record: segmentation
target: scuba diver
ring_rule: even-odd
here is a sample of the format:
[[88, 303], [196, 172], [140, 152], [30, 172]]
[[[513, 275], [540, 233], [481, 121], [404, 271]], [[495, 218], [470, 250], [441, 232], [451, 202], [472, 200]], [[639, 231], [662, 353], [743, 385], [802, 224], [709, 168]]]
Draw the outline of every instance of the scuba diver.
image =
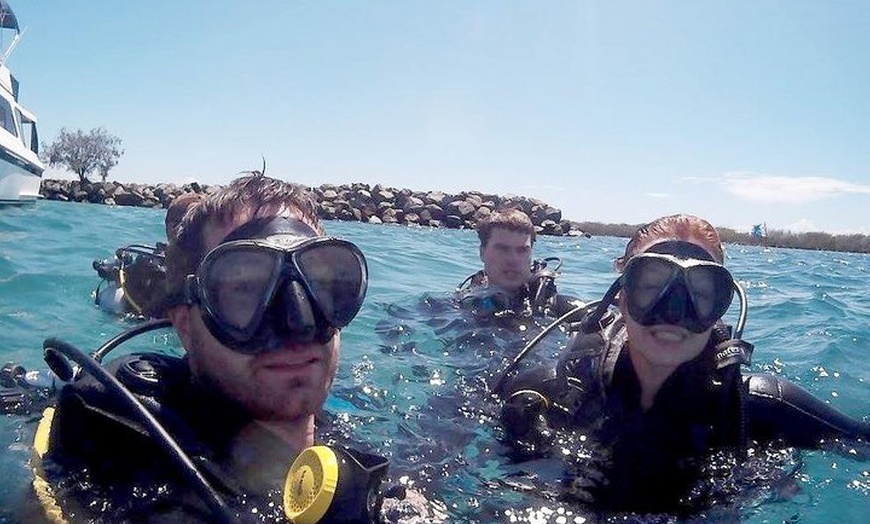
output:
[[534, 225], [526, 213], [519, 209], [509, 207], [496, 210], [479, 222], [476, 227], [480, 243], [479, 253], [484, 268], [464, 280], [456, 290], [455, 296], [461, 307], [483, 314], [494, 315], [548, 316], [557, 317], [580, 304], [576, 299], [557, 293], [555, 280], [559, 274], [561, 261], [554, 257], [532, 261], [532, 249], [536, 235]]
[[[133, 244], [119, 248], [111, 258], [94, 260], [92, 264], [93, 268], [101, 279], [93, 293], [95, 304], [105, 311], [115, 315], [130, 315], [145, 318], [166, 318], [165, 291], [165, 256], [167, 243], [158, 242], [154, 245]], [[164, 221], [167, 239], [171, 241], [185, 213], [203, 198], [203, 193], [187, 192], [178, 196], [169, 204]]]
[[59, 382], [54, 374], [45, 370], [27, 370], [24, 366], [12, 362], [8, 362], [0, 368], [0, 413], [6, 414], [27, 415], [39, 412], [52, 402]]
[[158, 243], [153, 246], [138, 244], [133, 244], [117, 249], [113, 258], [94, 260], [92, 266], [101, 279], [93, 293], [95, 304], [107, 312], [117, 316], [130, 315], [148, 318], [165, 318], [162, 290], [165, 282], [165, 268], [164, 263], [166, 244]]
[[[506, 442], [519, 461], [551, 454], [566, 460], [568, 475], [563, 479], [560, 497], [606, 512], [673, 513], [684, 517], [714, 505], [721, 492], [703, 477], [741, 470], [748, 457], [760, 457], [762, 449], [811, 449], [870, 441], [870, 424], [849, 417], [786, 380], [771, 374], [741, 373], [741, 366], [749, 364], [753, 346], [741, 339], [746, 313], [745, 295], [723, 264], [724, 254], [717, 231], [707, 222], [692, 215], [673, 215], [657, 219], [638, 230], [615, 265], [621, 274], [600, 302], [587, 309], [581, 327], [556, 365], [518, 367], [533, 345], [526, 346], [509, 365], [493, 388], [505, 401], [500, 415]], [[736, 292], [741, 300], [740, 316], [734, 330], [721, 321]]]
[[[166, 259], [169, 300], [168, 318], [143, 323], [115, 337], [89, 356], [63, 340], [45, 340], [45, 361], [62, 382], [55, 405], [46, 409], [34, 437], [35, 490], [49, 521], [150, 522], [403, 522], [412, 517], [432, 519], [426, 499], [404, 486], [385, 487], [388, 460], [375, 454], [336, 445], [322, 424], [323, 406], [335, 376], [339, 355], [340, 331], [353, 320], [363, 303], [368, 283], [366, 260], [354, 243], [325, 236], [314, 201], [303, 187], [254, 172], [205, 197], [186, 214], [176, 238], [172, 236]], [[172, 325], [186, 352], [184, 358], [155, 353], [132, 353], [101, 364], [108, 352], [136, 335]]]

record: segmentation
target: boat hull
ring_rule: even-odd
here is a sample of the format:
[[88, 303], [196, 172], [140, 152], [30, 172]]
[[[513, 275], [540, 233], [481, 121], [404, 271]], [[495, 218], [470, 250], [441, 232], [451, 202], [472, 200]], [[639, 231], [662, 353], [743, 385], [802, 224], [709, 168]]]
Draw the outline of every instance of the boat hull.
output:
[[42, 177], [24, 168], [16, 163], [12, 163], [0, 157], [0, 205], [5, 204], [20, 204], [31, 203], [40, 198], [40, 190]]

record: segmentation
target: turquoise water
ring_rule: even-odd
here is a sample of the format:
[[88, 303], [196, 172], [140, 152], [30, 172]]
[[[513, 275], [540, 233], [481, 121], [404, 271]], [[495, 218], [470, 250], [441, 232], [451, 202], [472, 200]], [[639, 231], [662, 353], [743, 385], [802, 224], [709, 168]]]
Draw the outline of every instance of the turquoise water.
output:
[[[328, 233], [357, 242], [368, 258], [371, 280], [367, 301], [359, 317], [342, 333], [342, 360], [334, 394], [327, 404], [355, 437], [371, 442], [393, 458], [392, 472], [406, 475], [445, 500], [451, 522], [507, 522], [514, 518], [539, 522], [573, 510], [517, 490], [508, 480], [513, 469], [500, 454], [482, 387], [486, 373], [514, 354], [541, 326], [523, 324], [520, 331], [496, 323], [476, 324], [448, 304], [447, 294], [480, 265], [475, 232], [329, 222]], [[752, 368], [782, 374], [854, 417], [870, 417], [870, 255], [727, 246], [727, 265], [747, 290], [750, 306], [745, 338], [757, 345]], [[98, 281], [91, 260], [110, 256], [117, 247], [129, 243], [154, 243], [163, 237], [163, 211], [54, 202], [39, 202], [27, 208], [0, 208], [0, 362], [15, 361], [39, 369], [43, 339], [56, 335], [82, 348], [92, 349], [131, 324], [98, 310], [90, 295]], [[822, 451], [802, 454], [803, 463], [796, 477], [800, 490], [790, 498], [759, 496], [741, 503], [744, 522], [860, 522], [870, 513], [870, 465]], [[612, 263], [626, 239], [542, 237], [535, 246], [536, 256], [559, 256], [564, 261], [559, 291], [590, 300], [602, 295], [613, 279]], [[8, 417], [0, 421], [0, 521], [10, 521], [4, 511], [29, 495], [29, 444], [35, 424], [30, 418]], [[178, 347], [172, 336], [162, 333], [136, 338], [133, 349]], [[537, 354], [557, 353], [566, 339], [556, 332], [543, 342]]]

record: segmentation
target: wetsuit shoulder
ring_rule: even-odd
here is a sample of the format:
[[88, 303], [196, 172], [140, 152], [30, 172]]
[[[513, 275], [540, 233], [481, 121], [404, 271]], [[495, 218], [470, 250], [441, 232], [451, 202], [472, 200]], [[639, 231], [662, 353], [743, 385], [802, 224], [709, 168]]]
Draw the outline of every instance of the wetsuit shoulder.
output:
[[[138, 445], [148, 449], [150, 440], [147, 431], [121, 399], [107, 391], [101, 383], [86, 373], [73, 382], [63, 387], [59, 394], [51, 430], [49, 455], [58, 462], [82, 462], [105, 464], [110, 470], [119, 458], [126, 460], [136, 460], [147, 454], [131, 453]], [[106, 365], [107, 370], [133, 393], [143, 404], [160, 417], [162, 398], [173, 382], [186, 375], [186, 365], [180, 358], [154, 354], [133, 354], [116, 359]]]
[[[89, 374], [85, 374], [62, 388], [52, 415], [43, 419], [48, 431], [47, 448], [39, 466], [63, 512], [102, 522], [210, 522], [213, 517], [191, 487], [186, 476], [165, 446], [153, 437], [128, 406]], [[160, 354], [145, 353], [124, 356], [107, 363], [104, 367], [134, 395], [171, 435], [200, 468], [206, 467], [213, 454], [195, 440], [196, 434], [186, 430], [186, 414], [175, 409], [179, 399], [189, 391], [189, 372], [185, 359]]]
[[743, 381], [747, 391], [747, 413], [749, 425], [749, 437], [760, 442], [780, 441], [789, 446], [804, 448], [817, 448], [827, 439], [845, 438], [850, 439], [859, 438], [870, 441], [870, 424], [850, 417], [785, 379], [771, 374], [746, 374]]

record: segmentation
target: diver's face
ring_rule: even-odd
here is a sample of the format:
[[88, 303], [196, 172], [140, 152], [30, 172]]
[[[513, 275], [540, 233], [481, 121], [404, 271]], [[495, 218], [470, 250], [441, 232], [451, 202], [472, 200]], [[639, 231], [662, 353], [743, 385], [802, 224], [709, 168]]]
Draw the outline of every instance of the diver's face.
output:
[[673, 371], [680, 365], [699, 356], [706, 346], [713, 328], [700, 333], [696, 333], [678, 325], [662, 324], [647, 326], [642, 325], [636, 321], [628, 314], [625, 297], [621, 296], [619, 300], [619, 307], [625, 321], [629, 343], [629, 351], [637, 374], [641, 376], [648, 372], [655, 372], [668, 374]]
[[[192, 373], [199, 382], [215, 389], [247, 410], [258, 420], [279, 421], [303, 420], [322, 408], [335, 375], [339, 356], [339, 333], [325, 343], [299, 343], [289, 339], [285, 340], [280, 348], [253, 355], [239, 353], [220, 343], [210, 332], [204, 323], [198, 305], [175, 309], [173, 321], [188, 354]], [[208, 224], [203, 233], [206, 251], [213, 249], [233, 230], [252, 217], [239, 217], [231, 224], [224, 225]]]
[[[700, 355], [709, 341], [713, 326], [699, 332], [688, 329], [699, 322], [687, 322], [683, 316], [693, 312], [696, 318], [699, 310], [708, 315], [713, 307], [712, 300], [723, 285], [727, 288], [728, 302], [730, 303], [731, 283], [714, 279], [714, 272], [696, 271], [691, 279], [691, 292], [681, 294], [672, 288], [665, 291], [670, 300], [682, 300], [691, 302], [682, 304], [668, 303], [668, 314], [651, 315], [654, 320], [633, 318], [628, 303], [648, 305], [658, 300], [664, 285], [671, 286], [671, 269], [665, 264], [645, 264], [644, 266], [626, 267], [625, 272], [637, 270], [634, 274], [632, 285], [625, 288], [620, 292], [618, 306], [625, 320], [629, 343], [629, 352], [636, 371], [642, 379], [646, 373], [668, 374], [682, 364], [692, 360]], [[680, 258], [695, 258], [712, 261], [713, 257], [701, 241], [692, 237], [679, 239], [684, 243], [683, 249], [692, 248], [693, 243], [700, 254], [690, 257], [684, 253], [665, 253]], [[662, 240], [650, 242], [643, 250], [650, 250]]]
[[501, 228], [494, 228], [486, 245], [480, 248], [480, 257], [490, 284], [499, 286], [512, 291], [518, 289], [527, 282], [531, 276], [530, 265], [531, 267], [532, 248], [530, 235]]

